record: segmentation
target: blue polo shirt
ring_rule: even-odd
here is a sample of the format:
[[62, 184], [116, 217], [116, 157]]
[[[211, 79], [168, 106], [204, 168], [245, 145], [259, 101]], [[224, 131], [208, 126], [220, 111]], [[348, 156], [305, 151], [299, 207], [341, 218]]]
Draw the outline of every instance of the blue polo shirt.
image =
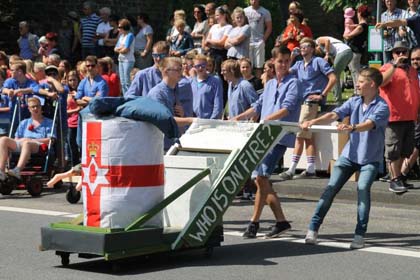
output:
[[[284, 108], [288, 110], [288, 115], [281, 119], [281, 121], [298, 122], [300, 113], [301, 95], [301, 84], [295, 76], [289, 74], [279, 83], [277, 79], [272, 79], [268, 81], [264, 89], [264, 91], [256, 102], [252, 104], [252, 106], [256, 112], [260, 114], [262, 120], [264, 120], [267, 116]], [[292, 133], [286, 135], [280, 140], [279, 144], [292, 148], [294, 147], [295, 141], [295, 135]]]
[[198, 81], [196, 76], [191, 82], [193, 94], [193, 109], [194, 113], [198, 118], [209, 119], [220, 119], [223, 111], [223, 86], [222, 82], [219, 78], [212, 75], [208, 75], [207, 79], [202, 81]]
[[181, 104], [183, 108], [185, 117], [192, 117], [193, 115], [193, 95], [192, 90], [191, 83], [189, 79], [185, 77], [182, 77], [177, 86], [175, 95], [176, 101], [177, 104]]
[[290, 69], [289, 72], [293, 74], [296, 74], [299, 80], [302, 84], [303, 94], [303, 100], [305, 100], [309, 95], [314, 94], [321, 94], [327, 85], [329, 80], [327, 76], [335, 70], [322, 58], [313, 56], [305, 68], [304, 60], [297, 61]]
[[350, 115], [350, 124], [355, 124], [362, 123], [369, 119], [375, 123], [375, 128], [368, 131], [350, 133], [350, 139], [347, 143], [342, 152], [342, 155], [351, 161], [358, 164], [363, 165], [370, 163], [379, 162], [383, 160], [384, 147], [385, 129], [388, 123], [389, 113], [389, 109], [385, 100], [378, 95], [367, 107], [366, 110], [363, 110], [363, 98], [359, 96], [352, 97], [341, 106], [335, 109], [334, 112], [338, 114], [340, 120]]
[[253, 103], [259, 98], [253, 86], [248, 81], [241, 78], [235, 86], [229, 81], [228, 92], [229, 118], [232, 118], [240, 114], [250, 108], [252, 103]]
[[[42, 122], [39, 126], [35, 128], [35, 127], [31, 130], [28, 129], [29, 127], [32, 123], [32, 118], [27, 118], [29, 119], [25, 119], [19, 123], [19, 125], [15, 134], [15, 138], [29, 138], [34, 139], [49, 138], [51, 135], [51, 131], [53, 127], [53, 123], [52, 119], [44, 118]], [[54, 128], [53, 137], [54, 138], [56, 138], [56, 132]]]
[[[59, 98], [60, 108], [61, 118], [63, 129], [65, 129], [66, 130], [68, 126], [67, 121], [67, 99], [69, 91], [69, 89], [67, 85], [63, 85], [64, 89], [64, 93], [60, 94], [58, 94]], [[51, 89], [51, 85], [48, 83], [41, 83], [39, 86], [40, 89], [44, 89], [48, 91], [52, 90]]]
[[93, 79], [92, 85], [90, 82], [88, 77], [84, 78], [80, 83], [78, 86], [77, 91], [77, 95], [76, 93], [75, 99], [80, 99], [84, 97], [84, 96], [91, 97], [95, 97], [98, 92], [99, 92], [99, 96], [104, 97], [108, 96], [109, 92], [109, 88], [107, 83], [106, 82], [100, 75], [96, 75]]
[[162, 80], [162, 76], [160, 70], [155, 66], [151, 66], [140, 71], [136, 74], [128, 90], [124, 93], [124, 97], [147, 96], [148, 92]]
[[[28, 79], [23, 83], [21, 85], [16, 79], [12, 78], [7, 78], [3, 85], [3, 89], [22, 89], [31, 88], [33, 92], [32, 94], [25, 94], [23, 99], [22, 97], [21, 102], [21, 116], [22, 118], [26, 118], [30, 116], [29, 109], [28, 111], [27, 104], [27, 99], [34, 96], [38, 97], [41, 101], [42, 105], [44, 101], [44, 98], [38, 96], [39, 88], [39, 86], [35, 81]], [[10, 103], [12, 112], [17, 102], [17, 97], [15, 96], [10, 100], [11, 104]]]

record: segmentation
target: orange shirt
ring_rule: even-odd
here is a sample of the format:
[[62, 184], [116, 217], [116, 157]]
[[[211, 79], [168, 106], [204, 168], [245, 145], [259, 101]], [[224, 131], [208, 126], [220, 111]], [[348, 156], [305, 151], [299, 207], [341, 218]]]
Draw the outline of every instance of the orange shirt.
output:
[[[410, 66], [408, 71], [408, 75], [406, 74], [404, 69], [396, 68], [390, 82], [386, 85], [380, 88], [380, 96], [385, 99], [389, 107], [390, 113], [389, 122], [404, 121], [412, 121], [417, 120], [418, 108], [419, 107], [420, 93], [419, 82], [416, 70]], [[392, 66], [391, 64], [384, 64], [379, 71], [384, 72]]]
[[296, 37], [300, 34], [301, 38], [306, 37], [312, 38], [313, 36], [311, 30], [308, 26], [304, 25], [301, 24], [299, 28], [296, 28], [294, 24], [289, 24], [285, 29], [282, 36], [284, 40], [285, 39], [288, 38], [288, 34], [291, 32], [293, 36], [292, 40], [287, 41], [287, 48], [292, 52], [295, 47], [299, 47], [299, 41], [296, 40]]

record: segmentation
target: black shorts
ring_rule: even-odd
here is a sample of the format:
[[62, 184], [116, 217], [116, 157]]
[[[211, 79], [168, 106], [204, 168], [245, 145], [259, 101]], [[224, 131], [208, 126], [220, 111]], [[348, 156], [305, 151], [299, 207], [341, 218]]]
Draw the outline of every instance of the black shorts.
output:
[[414, 136], [414, 121], [403, 121], [399, 122], [390, 122], [387, 127], [385, 133], [385, 158], [389, 161], [393, 161], [397, 160], [401, 158], [408, 158], [412, 153], [415, 145]]

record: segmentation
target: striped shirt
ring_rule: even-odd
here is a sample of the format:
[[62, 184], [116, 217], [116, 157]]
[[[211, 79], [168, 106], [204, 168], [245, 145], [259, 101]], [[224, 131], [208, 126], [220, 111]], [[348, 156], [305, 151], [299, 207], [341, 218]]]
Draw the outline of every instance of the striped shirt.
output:
[[[384, 50], [387, 51], [391, 51], [396, 41], [401, 41], [402, 38], [398, 35], [397, 28], [387, 29], [388, 33], [388, 36], [384, 38]], [[400, 19], [404, 18], [405, 13], [406, 12], [398, 8], [396, 8], [392, 13], [388, 10], [382, 13], [381, 18], [381, 22], [387, 22], [393, 20]]]
[[97, 26], [102, 22], [101, 18], [94, 13], [82, 19], [81, 20], [81, 41], [82, 47], [94, 47], [95, 45], [93, 41], [94, 36], [95, 38]]

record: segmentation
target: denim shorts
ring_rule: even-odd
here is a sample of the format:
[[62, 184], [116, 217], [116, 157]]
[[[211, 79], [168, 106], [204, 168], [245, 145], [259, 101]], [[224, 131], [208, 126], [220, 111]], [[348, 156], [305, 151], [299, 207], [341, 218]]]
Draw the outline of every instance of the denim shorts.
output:
[[270, 177], [279, 161], [283, 156], [287, 148], [287, 147], [283, 145], [277, 144], [270, 153], [269, 152], [266, 156], [253, 172], [251, 177], [254, 179], [258, 176], [265, 177]]

